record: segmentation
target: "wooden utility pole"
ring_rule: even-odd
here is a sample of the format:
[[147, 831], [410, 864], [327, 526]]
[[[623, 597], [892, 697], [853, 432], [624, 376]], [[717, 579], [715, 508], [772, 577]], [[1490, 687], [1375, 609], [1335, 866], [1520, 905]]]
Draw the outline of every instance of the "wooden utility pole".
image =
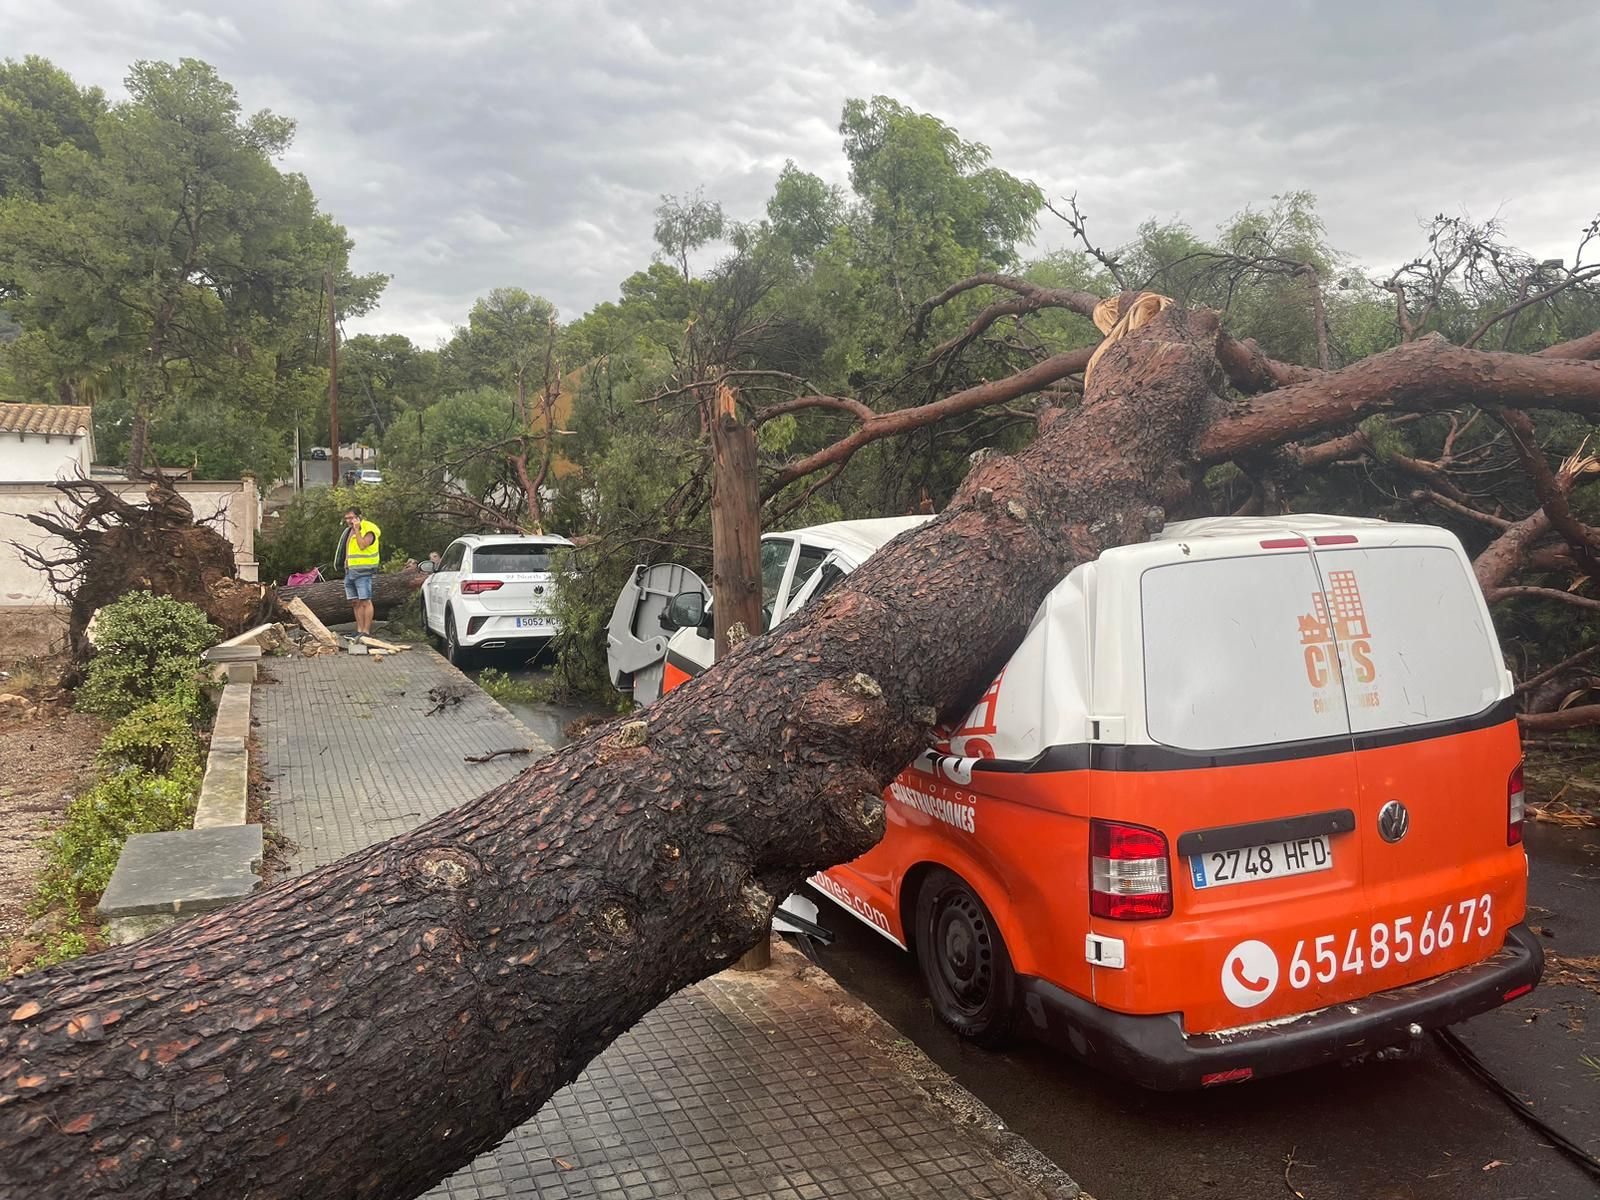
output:
[[338, 419], [337, 329], [333, 275], [330, 270], [325, 272], [328, 310], [329, 356], [329, 392], [331, 485], [336, 488], [340, 482], [340, 439]]
[[[739, 419], [734, 390], [719, 384], [709, 422], [713, 468], [712, 523], [713, 571], [712, 582], [715, 656], [718, 662], [743, 639], [762, 633], [762, 583], [760, 557], [759, 489], [755, 429]], [[769, 939], [765, 937], [737, 962], [740, 970], [761, 970], [770, 965]]]

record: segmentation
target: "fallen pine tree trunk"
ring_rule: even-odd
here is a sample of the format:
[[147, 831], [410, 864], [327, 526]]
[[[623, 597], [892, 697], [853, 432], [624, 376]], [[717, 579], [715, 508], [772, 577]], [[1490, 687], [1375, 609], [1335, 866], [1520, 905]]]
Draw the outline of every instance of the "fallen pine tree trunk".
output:
[[[351, 620], [350, 601], [345, 598], [342, 580], [330, 580], [317, 583], [292, 587], [280, 586], [270, 590], [276, 603], [273, 612], [283, 614], [290, 599], [300, 598], [323, 623], [331, 624]], [[372, 599], [375, 615], [385, 616], [410, 600], [427, 578], [426, 574], [413, 568], [395, 572], [381, 573], [373, 578]], [[280, 615], [275, 619], [291, 619]]]
[[[404, 835], [152, 938], [7, 983], [0, 995], [0, 1195], [37, 1197], [412, 1197], [493, 1145], [671, 992], [728, 964], [765, 932], [775, 902], [816, 869], [855, 857], [882, 836], [882, 787], [920, 749], [937, 717], [961, 714], [1016, 647], [1041, 597], [1075, 565], [1160, 527], [1168, 501], [1190, 490], [1179, 471], [1222, 406], [1215, 315], [1169, 309], [1102, 350], [1079, 409], [1052, 422], [1026, 451], [976, 467], [944, 514], [887, 546], [833, 591], [768, 635], [749, 640], [636, 719], [605, 726], [486, 795]], [[1265, 429], [1260, 447], [1329, 421], [1324, 393], [1311, 380], [1255, 402], [1237, 420]], [[1472, 353], [1429, 372], [1440, 405], [1493, 398], [1494, 374]], [[1563, 383], [1600, 402], [1600, 367], [1584, 377], [1556, 364]], [[1320, 386], [1337, 397], [1343, 372], [1328, 372]]]

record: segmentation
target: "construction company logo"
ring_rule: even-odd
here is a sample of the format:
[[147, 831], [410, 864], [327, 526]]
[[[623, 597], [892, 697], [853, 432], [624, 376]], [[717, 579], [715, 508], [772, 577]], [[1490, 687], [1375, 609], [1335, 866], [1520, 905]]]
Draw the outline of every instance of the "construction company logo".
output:
[[1003, 668], [971, 711], [961, 726], [953, 729], [941, 726], [934, 729], [934, 749], [942, 754], [973, 759], [995, 759], [996, 753], [990, 740], [997, 731], [997, 715], [1000, 692], [1005, 673]]
[[1329, 590], [1312, 592], [1313, 611], [1298, 618], [1306, 675], [1314, 691], [1313, 706], [1318, 713], [1339, 707], [1340, 699], [1335, 690], [1342, 684], [1357, 685], [1363, 690], [1350, 689], [1348, 701], [1352, 706], [1377, 707], [1380, 700], [1375, 686], [1376, 669], [1372, 656], [1372, 637], [1354, 570], [1333, 570], [1328, 575]]
[[902, 805], [931, 817], [967, 834], [975, 832], [976, 794], [947, 786], [941, 782], [934, 781], [918, 786], [898, 779], [889, 785], [888, 794]]

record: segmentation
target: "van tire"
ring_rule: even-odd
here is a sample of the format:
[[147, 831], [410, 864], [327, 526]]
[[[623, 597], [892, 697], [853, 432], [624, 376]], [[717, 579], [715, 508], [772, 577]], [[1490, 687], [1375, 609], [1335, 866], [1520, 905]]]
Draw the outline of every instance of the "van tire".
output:
[[953, 872], [939, 866], [929, 870], [917, 892], [914, 944], [924, 983], [938, 1017], [960, 1036], [986, 1048], [999, 1048], [1010, 1040], [1015, 1009], [1016, 977], [1005, 944], [990, 912], [970, 886]]

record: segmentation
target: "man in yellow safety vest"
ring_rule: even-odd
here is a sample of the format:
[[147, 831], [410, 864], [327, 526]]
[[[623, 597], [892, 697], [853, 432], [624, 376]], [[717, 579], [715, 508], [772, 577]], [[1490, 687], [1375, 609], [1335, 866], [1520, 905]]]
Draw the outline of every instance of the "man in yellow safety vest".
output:
[[373, 580], [379, 569], [381, 531], [375, 523], [362, 518], [359, 508], [351, 507], [344, 512], [344, 521], [348, 531], [343, 546], [345, 596], [351, 603], [357, 638], [370, 635], [373, 618], [372, 590]]

